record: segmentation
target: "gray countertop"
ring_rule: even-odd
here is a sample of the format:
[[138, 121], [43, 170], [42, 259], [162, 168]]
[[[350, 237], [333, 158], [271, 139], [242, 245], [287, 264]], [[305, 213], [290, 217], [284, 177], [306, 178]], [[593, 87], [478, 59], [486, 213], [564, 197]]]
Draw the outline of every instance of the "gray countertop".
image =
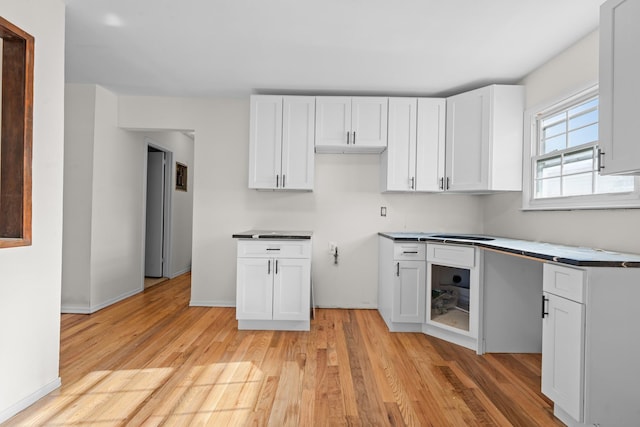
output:
[[277, 230], [279, 231], [269, 230], [249, 230], [242, 232], [233, 234], [232, 237], [242, 239], [265, 239], [306, 240], [311, 239], [313, 233], [310, 231], [285, 231]]
[[455, 233], [455, 237], [451, 237], [454, 233], [402, 232], [380, 232], [378, 235], [397, 241], [433, 242], [469, 245], [537, 259], [544, 261], [550, 261], [577, 266], [602, 267], [625, 267], [640, 268], [640, 255], [623, 253], [583, 247], [568, 246], [550, 243], [519, 240], [493, 236], [459, 234]]

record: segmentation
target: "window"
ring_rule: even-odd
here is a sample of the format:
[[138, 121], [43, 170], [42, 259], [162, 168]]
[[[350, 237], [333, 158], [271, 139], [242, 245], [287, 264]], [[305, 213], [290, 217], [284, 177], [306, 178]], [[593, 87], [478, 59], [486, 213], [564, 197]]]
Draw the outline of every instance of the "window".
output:
[[0, 96], [1, 100], [0, 125], [0, 248], [31, 245], [31, 162], [32, 138], [33, 80], [34, 38], [4, 19], [0, 17], [0, 63], [1, 73]]
[[580, 209], [597, 208], [640, 207], [640, 197], [637, 180], [633, 177], [619, 176], [600, 176], [598, 172], [598, 96], [597, 87], [593, 87], [545, 108], [528, 111], [525, 118], [530, 126], [530, 134], [526, 135], [531, 156], [528, 168], [525, 161], [524, 209]]

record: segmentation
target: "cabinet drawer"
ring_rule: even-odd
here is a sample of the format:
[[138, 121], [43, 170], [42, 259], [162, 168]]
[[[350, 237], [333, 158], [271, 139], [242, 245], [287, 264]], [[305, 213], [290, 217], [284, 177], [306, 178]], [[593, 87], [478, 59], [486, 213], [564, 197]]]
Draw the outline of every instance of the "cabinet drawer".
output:
[[435, 244], [427, 244], [427, 261], [433, 263], [452, 264], [456, 266], [467, 267], [473, 267], [475, 264], [475, 248], [466, 246]]
[[398, 243], [394, 244], [394, 260], [425, 260], [425, 243], [407, 242], [405, 243]]
[[311, 240], [294, 240], [290, 241], [274, 240], [239, 240], [237, 247], [237, 256], [246, 258], [249, 257], [272, 257], [276, 258], [280, 257], [293, 258], [311, 258]]
[[584, 303], [585, 277], [585, 272], [586, 271], [553, 264], [545, 263], [543, 267], [543, 291], [551, 293], [580, 303]]

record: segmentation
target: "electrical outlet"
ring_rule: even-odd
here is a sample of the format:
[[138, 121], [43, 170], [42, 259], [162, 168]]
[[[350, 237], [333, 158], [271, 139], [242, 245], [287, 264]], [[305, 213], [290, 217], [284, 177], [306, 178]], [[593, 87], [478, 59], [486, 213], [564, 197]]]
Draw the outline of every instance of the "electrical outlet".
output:
[[387, 215], [387, 208], [384, 206], [383, 205], [380, 209], [380, 216], [382, 217], [386, 217]]

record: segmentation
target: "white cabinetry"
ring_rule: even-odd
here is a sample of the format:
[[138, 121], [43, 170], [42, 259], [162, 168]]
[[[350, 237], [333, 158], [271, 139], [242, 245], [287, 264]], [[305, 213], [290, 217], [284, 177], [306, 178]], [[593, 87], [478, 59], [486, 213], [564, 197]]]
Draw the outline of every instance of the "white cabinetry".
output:
[[426, 275], [426, 322], [422, 331], [428, 334], [474, 350], [479, 353], [483, 350], [479, 344], [481, 283], [480, 279], [481, 253], [475, 248], [470, 246], [433, 243], [426, 243], [427, 270]]
[[524, 91], [522, 86], [500, 85], [492, 85], [447, 98], [446, 139], [446, 175], [443, 180], [445, 190], [466, 192], [520, 191], [522, 186], [522, 158]]
[[316, 153], [354, 153], [358, 152], [371, 153], [380, 153], [387, 147], [387, 97], [353, 97], [319, 96], [316, 100], [316, 116], [315, 143]]
[[250, 148], [249, 171], [249, 188], [260, 189], [303, 190], [312, 190], [314, 178], [314, 144], [315, 98], [303, 96], [287, 96], [253, 95], [250, 102]]
[[546, 263], [543, 268], [543, 289], [542, 314], [543, 318], [542, 363], [542, 392], [577, 421], [583, 421], [583, 401], [584, 337], [584, 308], [583, 301], [584, 271]]
[[240, 329], [263, 329], [310, 330], [310, 272], [311, 240], [280, 241], [276, 240], [238, 240], [236, 315]]
[[381, 185], [382, 191], [402, 191], [409, 192], [422, 191], [427, 192], [440, 191], [441, 179], [444, 175], [444, 152], [446, 100], [437, 98], [389, 98], [388, 131], [388, 143], [387, 150], [381, 155]]
[[638, 99], [640, 99], [640, 56], [638, 52], [638, 40], [640, 40], [640, 27], [637, 22], [640, 15], [640, 0], [610, 0], [601, 5], [600, 18], [600, 80], [599, 89], [600, 105], [599, 144], [601, 148], [601, 174], [640, 174], [640, 145], [638, 141]]
[[389, 238], [379, 237], [379, 278], [378, 303], [379, 311], [391, 332], [421, 332], [421, 326], [425, 318], [425, 243], [413, 242], [395, 242]]
[[546, 262], [543, 269], [543, 310], [544, 314], [543, 323], [542, 373], [542, 390], [554, 403], [554, 415], [570, 426], [636, 426], [640, 418], [637, 385], [640, 380], [638, 365], [640, 358], [640, 342], [636, 339], [638, 323], [634, 321], [640, 299], [640, 269], [596, 267], [574, 268]]

